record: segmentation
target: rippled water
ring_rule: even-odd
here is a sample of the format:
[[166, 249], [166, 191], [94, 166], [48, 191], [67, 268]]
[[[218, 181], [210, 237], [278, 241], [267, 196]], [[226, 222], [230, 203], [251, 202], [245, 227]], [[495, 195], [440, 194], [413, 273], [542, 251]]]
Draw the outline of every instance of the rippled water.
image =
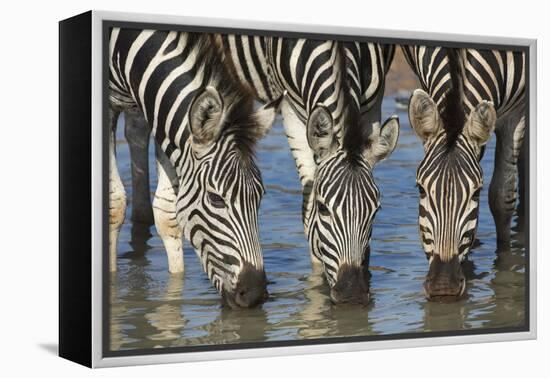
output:
[[[130, 221], [131, 202], [119, 241], [118, 271], [111, 280], [110, 350], [144, 349], [161, 347], [318, 338], [334, 336], [369, 335], [519, 326], [524, 324], [525, 250], [515, 241], [512, 251], [496, 257], [496, 234], [487, 201], [487, 189], [483, 190], [478, 237], [481, 243], [470, 254], [471, 266], [466, 298], [454, 303], [428, 303], [423, 295], [422, 284], [428, 265], [418, 238], [417, 219], [418, 193], [415, 187], [415, 170], [422, 156], [422, 146], [410, 128], [406, 112], [395, 110], [393, 97], [384, 100], [384, 116], [399, 113], [401, 124], [399, 144], [391, 157], [376, 167], [375, 176], [382, 195], [382, 209], [378, 212], [374, 226], [371, 256], [371, 280], [372, 302], [368, 307], [350, 306], [333, 306], [329, 300], [327, 286], [321, 277], [311, 275], [310, 259], [301, 221], [301, 193], [298, 178], [280, 121], [259, 145], [258, 158], [267, 192], [262, 202], [260, 214], [261, 239], [269, 284], [270, 300], [259, 309], [229, 310], [221, 307], [220, 296], [211, 285], [194, 252], [185, 244], [185, 275], [169, 275], [163, 244], [153, 228], [133, 227]], [[120, 123], [118, 135], [118, 162], [129, 200], [131, 188], [129, 155]], [[482, 162], [486, 189], [491, 177], [494, 153], [494, 136]], [[151, 192], [156, 187], [155, 165], [151, 160], [152, 183]]]

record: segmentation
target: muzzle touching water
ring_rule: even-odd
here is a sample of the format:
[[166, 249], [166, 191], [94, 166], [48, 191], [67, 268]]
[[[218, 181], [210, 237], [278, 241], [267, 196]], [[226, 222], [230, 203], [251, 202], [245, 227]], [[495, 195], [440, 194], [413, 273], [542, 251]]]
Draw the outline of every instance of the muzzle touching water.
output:
[[458, 298], [464, 294], [466, 286], [466, 280], [458, 256], [454, 256], [449, 262], [443, 262], [436, 253], [431, 261], [429, 270], [424, 283], [424, 288], [427, 299], [434, 300], [444, 297], [453, 297]]
[[238, 277], [236, 288], [232, 291], [223, 291], [223, 298], [226, 304], [233, 308], [248, 308], [257, 306], [266, 301], [268, 297], [266, 273], [262, 268], [261, 270], [250, 265], [245, 265]]
[[345, 303], [367, 305], [370, 299], [369, 284], [369, 275], [363, 266], [356, 267], [356, 266], [345, 265], [339, 268], [336, 283], [331, 289], [330, 296], [332, 301], [336, 304]]

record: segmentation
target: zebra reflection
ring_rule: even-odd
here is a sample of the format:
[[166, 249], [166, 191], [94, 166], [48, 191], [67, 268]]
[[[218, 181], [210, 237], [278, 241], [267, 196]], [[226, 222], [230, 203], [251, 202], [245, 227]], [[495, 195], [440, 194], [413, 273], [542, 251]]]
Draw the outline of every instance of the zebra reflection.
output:
[[156, 333], [148, 335], [147, 339], [164, 344], [177, 340], [181, 337], [182, 331], [187, 323], [187, 321], [183, 316], [182, 306], [183, 304], [183, 296], [184, 282], [183, 273], [177, 274], [169, 274], [167, 282], [161, 297], [155, 300], [156, 304], [154, 310], [145, 314], [145, 318], [149, 321], [150, 325], [156, 329]]

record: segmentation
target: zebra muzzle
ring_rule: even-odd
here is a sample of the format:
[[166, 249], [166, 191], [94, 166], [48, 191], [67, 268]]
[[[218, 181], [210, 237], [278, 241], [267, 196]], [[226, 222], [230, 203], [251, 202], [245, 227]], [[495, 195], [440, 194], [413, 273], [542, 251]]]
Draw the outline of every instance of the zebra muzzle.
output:
[[465, 291], [466, 285], [466, 280], [458, 256], [454, 256], [450, 261], [442, 261], [438, 255], [434, 255], [430, 265], [429, 271], [424, 282], [424, 289], [426, 296], [429, 300], [435, 300], [452, 297], [456, 299], [460, 298]]
[[367, 305], [370, 299], [369, 284], [369, 276], [364, 267], [359, 265], [359, 267], [347, 265], [343, 265], [339, 269], [335, 285], [331, 288], [330, 295], [331, 299], [334, 304], [344, 304], [342, 303]]
[[236, 287], [231, 291], [224, 291], [223, 296], [226, 303], [232, 308], [249, 308], [257, 306], [266, 301], [269, 295], [267, 289], [267, 281], [264, 269], [259, 269], [247, 264], [239, 274]]

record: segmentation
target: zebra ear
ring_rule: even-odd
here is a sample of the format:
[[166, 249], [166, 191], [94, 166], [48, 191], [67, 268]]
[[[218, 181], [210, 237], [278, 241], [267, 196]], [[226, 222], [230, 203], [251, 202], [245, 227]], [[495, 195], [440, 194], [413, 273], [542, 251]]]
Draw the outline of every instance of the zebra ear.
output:
[[373, 167], [378, 161], [388, 158], [396, 147], [399, 134], [399, 119], [396, 115], [392, 116], [380, 127], [379, 123], [377, 122], [372, 125], [372, 130], [370, 138], [370, 146], [365, 150], [364, 157]]
[[321, 105], [317, 105], [310, 114], [307, 123], [307, 138], [309, 146], [313, 151], [315, 160], [318, 162], [324, 159], [332, 153], [336, 148], [336, 142], [334, 132], [334, 122], [331, 114], [325, 106]]
[[482, 101], [470, 115], [466, 123], [464, 131], [465, 135], [480, 148], [486, 144], [495, 128], [497, 116], [493, 103], [488, 101]]
[[409, 120], [412, 127], [416, 134], [419, 136], [423, 143], [425, 143], [433, 136], [437, 134], [440, 126], [437, 106], [431, 97], [426, 92], [421, 89], [416, 89], [412, 94], [409, 105]]
[[205, 147], [210, 145], [219, 139], [223, 125], [224, 111], [224, 106], [222, 98], [215, 88], [208, 86], [199, 94], [195, 97], [189, 109], [189, 119], [190, 129], [192, 136], [192, 142], [194, 146], [198, 146]]
[[281, 102], [283, 98], [283, 94], [275, 100], [271, 102], [266, 104], [255, 111], [254, 116], [256, 122], [258, 135], [257, 134], [258, 140], [262, 138], [268, 133], [272, 126], [275, 120], [280, 107]]

